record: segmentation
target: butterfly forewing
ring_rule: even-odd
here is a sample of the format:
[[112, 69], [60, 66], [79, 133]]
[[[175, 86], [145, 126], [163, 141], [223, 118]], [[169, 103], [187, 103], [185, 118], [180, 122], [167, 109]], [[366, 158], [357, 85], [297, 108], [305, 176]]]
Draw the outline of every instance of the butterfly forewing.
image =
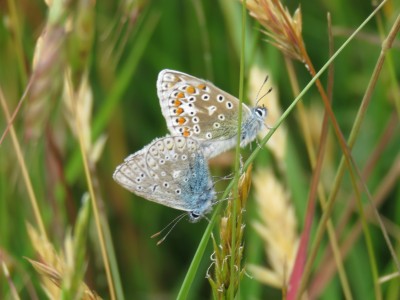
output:
[[[173, 135], [178, 135], [192, 137], [199, 141], [216, 140], [224, 140], [229, 139], [235, 136], [237, 132], [237, 116], [239, 103], [238, 99], [218, 88], [209, 82], [180, 72], [169, 70], [164, 70], [160, 72], [157, 84], [159, 98], [163, 114], [166, 120], [168, 128]], [[243, 104], [243, 119], [248, 118], [250, 111], [248, 107]]]

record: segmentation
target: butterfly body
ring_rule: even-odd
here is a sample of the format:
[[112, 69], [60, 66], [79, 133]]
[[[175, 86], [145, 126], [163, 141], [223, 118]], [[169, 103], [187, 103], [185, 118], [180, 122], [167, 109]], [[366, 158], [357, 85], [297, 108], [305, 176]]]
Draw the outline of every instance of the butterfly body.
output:
[[190, 138], [182, 137], [172, 137], [169, 136], [155, 140], [141, 150], [127, 157], [123, 163], [116, 168], [113, 177], [115, 181], [130, 191], [144, 198], [157, 203], [180, 210], [187, 211], [192, 222], [194, 222], [211, 210], [215, 196], [215, 192], [204, 154], [196, 141]]
[[[172, 135], [190, 137], [198, 141], [204, 152], [205, 158], [211, 158], [235, 146], [238, 132], [238, 115], [240, 103], [238, 99], [218, 88], [209, 82], [184, 73], [171, 70], [164, 70], [159, 73], [157, 84], [157, 90], [163, 115], [166, 120], [168, 129]], [[247, 105], [242, 104], [241, 146], [243, 147], [255, 139], [258, 132], [262, 129], [267, 111], [265, 107], [259, 106], [250, 109]]]

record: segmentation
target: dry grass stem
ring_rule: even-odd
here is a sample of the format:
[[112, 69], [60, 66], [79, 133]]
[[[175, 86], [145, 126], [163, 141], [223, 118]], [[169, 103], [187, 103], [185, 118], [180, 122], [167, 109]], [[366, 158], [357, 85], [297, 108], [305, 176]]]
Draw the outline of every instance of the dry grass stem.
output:
[[[324, 108], [319, 104], [314, 102], [308, 107], [304, 107], [304, 112], [307, 117], [303, 120], [308, 123], [307, 124], [311, 140], [314, 147], [313, 149], [317, 149], [317, 147], [320, 143], [322, 126], [324, 114]], [[332, 136], [328, 131], [326, 139], [326, 146], [324, 152], [324, 169], [321, 175], [321, 180], [323, 184], [325, 191], [323, 194], [326, 194], [326, 191], [330, 191], [331, 187], [332, 179], [335, 173], [335, 150], [334, 141]], [[314, 156], [310, 160], [312, 166], [315, 166], [316, 160], [316, 154], [314, 150], [309, 150], [313, 152], [311, 155]]]

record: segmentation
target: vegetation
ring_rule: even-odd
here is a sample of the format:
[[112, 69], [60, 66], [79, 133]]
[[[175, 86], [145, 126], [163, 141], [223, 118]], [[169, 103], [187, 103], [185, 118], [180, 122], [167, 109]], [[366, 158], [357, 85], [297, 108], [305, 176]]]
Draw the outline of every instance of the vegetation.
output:
[[[158, 298], [175, 299], [301, 299], [305, 295], [310, 299], [400, 299], [400, 145], [399, 31], [400, 27], [399, 1], [328, 1], [280, 2], [276, 0], [218, 1], [113, 1], [77, 0], [18, 1], [1, 2], [0, 49], [0, 299], [151, 299]], [[142, 199], [123, 189], [112, 180], [114, 169], [127, 156], [168, 131], [156, 96], [157, 73], [165, 68], [177, 70], [208, 80], [251, 106], [264, 105], [268, 108], [267, 125], [250, 147], [222, 154], [209, 162], [219, 199], [208, 219], [194, 224], [182, 220], [160, 245], [150, 237], [163, 228], [181, 212]]]

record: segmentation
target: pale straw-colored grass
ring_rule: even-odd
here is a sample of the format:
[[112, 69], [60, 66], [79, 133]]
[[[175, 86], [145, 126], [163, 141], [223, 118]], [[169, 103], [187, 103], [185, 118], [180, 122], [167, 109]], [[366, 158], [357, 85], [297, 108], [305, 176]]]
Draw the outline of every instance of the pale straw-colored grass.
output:
[[257, 209], [259, 213], [259, 220], [253, 222], [253, 226], [264, 242], [264, 247], [269, 266], [249, 265], [248, 268], [249, 272], [257, 280], [265, 284], [280, 288], [285, 287], [293, 266], [299, 241], [299, 237], [297, 233], [297, 221], [293, 205], [290, 202], [290, 194], [284, 187], [280, 181], [276, 178], [271, 169], [268, 168], [257, 171], [253, 178], [257, 204]]
[[[32, 226], [28, 225], [28, 233], [34, 248], [39, 258], [38, 260], [28, 259], [40, 276], [42, 287], [49, 299], [60, 299], [65, 291], [63, 289], [71, 287], [76, 270], [77, 267], [75, 263], [76, 261], [75, 242], [72, 236], [68, 233], [64, 241], [64, 247], [62, 251], [58, 252], [54, 247], [47, 239], [42, 237]], [[85, 299], [83, 300], [101, 299], [95, 292], [88, 287], [82, 280], [79, 284], [78, 288], [75, 292], [72, 299]]]

